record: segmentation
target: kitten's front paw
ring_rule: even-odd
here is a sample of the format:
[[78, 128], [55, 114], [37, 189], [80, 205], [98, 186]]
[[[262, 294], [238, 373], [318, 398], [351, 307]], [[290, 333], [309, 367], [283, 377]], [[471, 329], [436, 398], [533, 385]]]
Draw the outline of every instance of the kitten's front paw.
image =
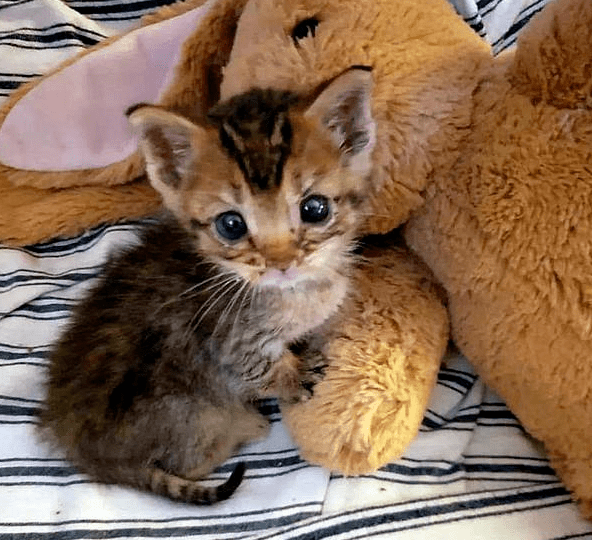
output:
[[292, 346], [287, 354], [291, 354], [294, 359], [293, 361], [298, 370], [297, 377], [298, 389], [291, 395], [283, 399], [289, 403], [296, 403], [309, 400], [313, 396], [315, 386], [323, 380], [328, 363], [327, 359], [321, 351], [312, 347], [308, 345]]
[[309, 363], [305, 362], [301, 362], [300, 384], [303, 390], [302, 393], [301, 401], [308, 399], [314, 394], [314, 388], [318, 383], [322, 381], [325, 376], [325, 372], [328, 365], [327, 359], [320, 352], [314, 360]]
[[307, 400], [312, 396], [314, 384], [316, 384], [318, 376], [304, 369], [300, 359], [291, 352], [286, 350], [282, 363], [282, 367], [278, 370], [275, 380], [275, 386], [277, 390], [278, 398], [285, 403], [292, 404]]
[[268, 381], [259, 393], [259, 397], [276, 397], [281, 401], [288, 404], [293, 404], [310, 399], [313, 394], [314, 386], [323, 378], [326, 365], [325, 359], [321, 357], [315, 359], [309, 358], [307, 362], [297, 356], [288, 349], [269, 374]]
[[266, 377], [266, 381], [263, 385], [259, 392], [259, 398], [264, 398], [273, 397], [290, 403], [298, 401], [301, 392], [300, 383], [300, 375], [298, 367], [298, 360], [290, 351], [286, 351], [281, 358], [275, 364]]
[[299, 378], [302, 389], [300, 401], [309, 399], [314, 393], [314, 387], [323, 380], [328, 363], [326, 356], [322, 352], [319, 344], [313, 344], [312, 340], [292, 344], [289, 350], [296, 358], [299, 371]]

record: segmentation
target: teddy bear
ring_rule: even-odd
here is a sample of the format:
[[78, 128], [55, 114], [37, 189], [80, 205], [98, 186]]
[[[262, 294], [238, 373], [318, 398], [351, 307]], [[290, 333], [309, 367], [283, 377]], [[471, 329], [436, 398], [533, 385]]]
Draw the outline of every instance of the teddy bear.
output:
[[[588, 230], [592, 217], [592, 172], [589, 167], [592, 132], [592, 54], [588, 51], [592, 29], [592, 5], [586, 0], [555, 0], [528, 26], [515, 50], [495, 57], [445, 0], [343, 0], [221, 0], [205, 3], [189, 0], [150, 16], [138, 29], [102, 44], [15, 93], [0, 111], [0, 240], [17, 245], [77, 232], [99, 222], [148, 215], [156, 210], [159, 201], [145, 183], [142, 163], [120, 117], [131, 101], [153, 101], [200, 122], [211, 104], [256, 86], [310, 93], [354, 65], [371, 69], [374, 83], [372, 110], [377, 126], [371, 198], [372, 208], [363, 232], [372, 236], [364, 253], [366, 262], [353, 275], [352, 311], [324, 352], [330, 365], [308, 401], [283, 407], [284, 418], [305, 459], [348, 475], [371, 471], [400, 456], [417, 432], [449, 336], [508, 404], [530, 433], [544, 443], [553, 465], [588, 517], [592, 517], [592, 468], [589, 444], [592, 375], [592, 241]], [[157, 40], [157, 51], [127, 64], [139, 69], [141, 91], [110, 91], [108, 100], [80, 89], [80, 99], [58, 105], [55, 117], [48, 120], [35, 104], [48, 99], [72, 80], [82, 81], [81, 73], [101, 73], [134, 44]], [[107, 78], [111, 89], [118, 84], [116, 77]], [[23, 128], [23, 118], [32, 119], [29, 128]]]

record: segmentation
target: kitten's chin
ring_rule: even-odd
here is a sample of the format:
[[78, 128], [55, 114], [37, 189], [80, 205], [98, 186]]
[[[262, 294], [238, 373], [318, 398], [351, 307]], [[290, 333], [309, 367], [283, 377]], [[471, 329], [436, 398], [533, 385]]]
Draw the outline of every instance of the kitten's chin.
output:
[[329, 318], [336, 313], [339, 307], [343, 303], [348, 291], [348, 280], [343, 276], [329, 270], [320, 274], [309, 274], [298, 269], [291, 271], [268, 270], [261, 276], [261, 280], [256, 284], [259, 294], [255, 296], [255, 305], [259, 304], [257, 299], [267, 307], [267, 320], [272, 326], [283, 329], [283, 338], [289, 341], [297, 339], [307, 332], [321, 325]]
[[316, 289], [311, 289], [308, 293], [300, 289], [296, 289], [293, 295], [294, 313], [298, 315], [291, 320], [300, 321], [292, 326], [292, 335], [289, 340], [297, 339], [301, 335], [315, 329], [320, 326], [336, 313], [345, 300], [348, 290], [348, 282], [344, 279], [338, 278], [324, 283], [322, 287], [317, 285]]
[[259, 278], [257, 282], [257, 286], [262, 289], [273, 288], [282, 290], [287, 289], [294, 289], [297, 287], [302, 286], [305, 281], [313, 281], [295, 267], [291, 267], [284, 271], [275, 268], [271, 268], [265, 271]]

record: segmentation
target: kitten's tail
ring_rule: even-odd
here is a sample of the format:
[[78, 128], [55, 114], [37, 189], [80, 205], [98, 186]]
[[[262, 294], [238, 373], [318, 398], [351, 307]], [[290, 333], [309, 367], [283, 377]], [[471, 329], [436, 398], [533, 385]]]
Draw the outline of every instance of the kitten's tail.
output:
[[238, 462], [228, 479], [220, 485], [211, 487], [204, 487], [197, 481], [188, 479], [169, 473], [157, 467], [143, 469], [138, 478], [137, 470], [134, 478], [129, 478], [129, 484], [133, 484], [146, 490], [178, 501], [202, 505], [209, 505], [229, 498], [239, 486], [244, 476], [245, 466], [244, 462]]

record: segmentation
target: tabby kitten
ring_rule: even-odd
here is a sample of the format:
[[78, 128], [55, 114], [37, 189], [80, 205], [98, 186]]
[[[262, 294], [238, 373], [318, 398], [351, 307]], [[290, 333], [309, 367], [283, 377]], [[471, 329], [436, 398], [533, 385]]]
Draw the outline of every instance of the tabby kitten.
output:
[[370, 160], [376, 129], [370, 113], [371, 73], [353, 68], [330, 83], [311, 103], [286, 92], [256, 89], [215, 106], [205, 127], [155, 106], [139, 105], [129, 111], [129, 120], [138, 130], [149, 179], [162, 196], [169, 214], [145, 232], [139, 243], [109, 260], [97, 285], [75, 310], [70, 326], [54, 348], [51, 358], [47, 397], [40, 424], [80, 469], [101, 482], [129, 485], [188, 502], [207, 504], [230, 497], [241, 481], [245, 465], [239, 464], [226, 482], [212, 489], [196, 482], [229, 457], [242, 444], [265, 435], [268, 424], [256, 409], [255, 400], [270, 393], [288, 401], [302, 398], [315, 378], [314, 353], [302, 359], [291, 353], [311, 349], [301, 345], [332, 317], [346, 298], [353, 243], [369, 186]]

